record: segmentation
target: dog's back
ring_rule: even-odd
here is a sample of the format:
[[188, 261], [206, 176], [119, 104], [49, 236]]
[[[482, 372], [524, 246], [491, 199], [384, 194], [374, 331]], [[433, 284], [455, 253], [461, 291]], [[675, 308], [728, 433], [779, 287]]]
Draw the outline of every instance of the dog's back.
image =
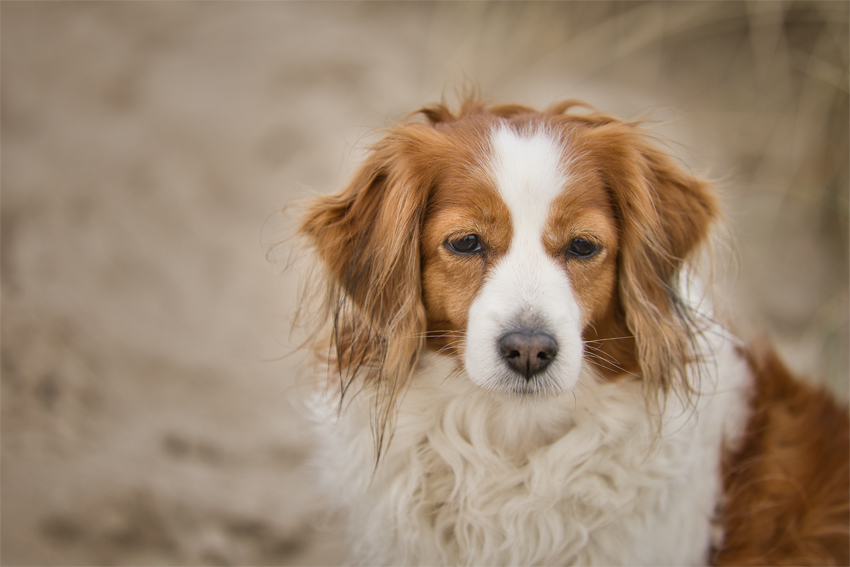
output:
[[743, 445], [724, 462], [725, 484], [725, 499], [723, 511], [724, 541], [713, 560], [721, 565], [850, 565], [850, 540], [847, 533], [850, 520], [850, 422], [846, 410], [838, 407], [827, 393], [794, 378], [767, 342], [750, 345], [745, 354], [754, 377], [756, 392], [751, 401], [752, 412]]

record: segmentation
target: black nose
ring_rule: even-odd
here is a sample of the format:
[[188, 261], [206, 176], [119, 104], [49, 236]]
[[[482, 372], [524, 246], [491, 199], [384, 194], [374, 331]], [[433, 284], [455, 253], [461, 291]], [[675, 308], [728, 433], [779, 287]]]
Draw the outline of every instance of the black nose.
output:
[[555, 357], [558, 351], [558, 346], [554, 337], [545, 332], [529, 330], [516, 330], [507, 332], [500, 337], [498, 343], [501, 356], [513, 370], [521, 374], [528, 380], [535, 374], [544, 370]]

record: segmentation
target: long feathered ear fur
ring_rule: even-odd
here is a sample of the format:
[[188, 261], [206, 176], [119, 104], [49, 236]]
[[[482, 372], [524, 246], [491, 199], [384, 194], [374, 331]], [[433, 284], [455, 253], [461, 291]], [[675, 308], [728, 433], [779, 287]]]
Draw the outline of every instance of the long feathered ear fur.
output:
[[326, 268], [325, 315], [333, 322], [329, 357], [337, 368], [341, 401], [350, 386], [358, 382], [368, 390], [373, 405], [372, 418], [378, 459], [387, 443], [396, 400], [406, 386], [423, 347], [426, 319], [421, 294], [419, 241], [422, 221], [430, 187], [428, 164], [418, 149], [436, 134], [429, 126], [414, 123], [396, 127], [373, 148], [367, 160], [347, 187], [335, 194], [317, 198], [309, 204], [298, 230], [314, 248]]
[[719, 216], [719, 209], [707, 183], [683, 171], [671, 159], [648, 142], [637, 126], [605, 117], [591, 132], [600, 154], [606, 162], [598, 165], [605, 176], [620, 223], [621, 239], [619, 258], [619, 293], [627, 329], [635, 338], [637, 359], [648, 395], [675, 391], [687, 398], [697, 390], [685, 368], [699, 356], [698, 340], [699, 328], [698, 318], [683, 297], [679, 277], [685, 261], [708, 236], [712, 222]]

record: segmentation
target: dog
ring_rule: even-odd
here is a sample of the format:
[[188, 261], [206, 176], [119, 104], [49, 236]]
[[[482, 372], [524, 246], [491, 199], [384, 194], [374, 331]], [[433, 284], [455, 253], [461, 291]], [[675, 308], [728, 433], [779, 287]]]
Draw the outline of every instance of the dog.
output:
[[793, 378], [767, 343], [743, 342], [713, 311], [710, 288], [693, 269], [709, 247], [722, 211], [710, 184], [692, 175], [650, 141], [641, 124], [610, 117], [576, 101], [563, 101], [541, 111], [517, 104], [491, 106], [470, 95], [454, 110], [444, 103], [424, 107], [384, 133], [346, 188], [306, 204], [298, 229], [319, 262], [319, 322], [329, 331], [315, 340], [318, 386], [308, 406], [317, 432], [317, 476], [333, 506], [342, 511], [354, 564], [551, 565], [847, 564], [850, 536], [849, 415], [826, 394]]

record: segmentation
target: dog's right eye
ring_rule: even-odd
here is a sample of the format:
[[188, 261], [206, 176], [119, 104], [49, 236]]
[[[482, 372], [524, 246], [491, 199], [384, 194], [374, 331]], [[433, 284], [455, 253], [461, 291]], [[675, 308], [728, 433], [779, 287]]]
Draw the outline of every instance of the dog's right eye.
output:
[[449, 249], [456, 253], [467, 255], [479, 253], [479, 252], [484, 251], [479, 238], [476, 234], [471, 234], [446, 242]]

